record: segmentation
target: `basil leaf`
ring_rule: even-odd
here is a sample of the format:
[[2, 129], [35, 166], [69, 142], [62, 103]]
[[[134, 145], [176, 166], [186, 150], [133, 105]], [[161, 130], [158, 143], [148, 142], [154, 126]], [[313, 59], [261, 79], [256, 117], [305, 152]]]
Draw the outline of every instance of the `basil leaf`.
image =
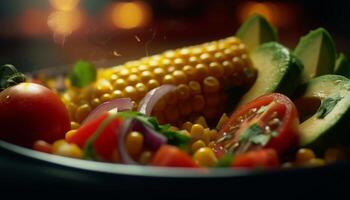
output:
[[317, 111], [316, 115], [318, 119], [322, 119], [328, 115], [334, 108], [336, 105], [343, 97], [340, 97], [338, 94], [337, 96], [331, 97], [326, 98], [321, 101], [321, 104], [318, 110]]
[[262, 134], [263, 132], [262, 128], [257, 124], [254, 124], [252, 125], [248, 128], [240, 135], [239, 142], [250, 142], [251, 138], [258, 135]]
[[216, 164], [215, 167], [227, 167], [231, 166], [232, 162], [233, 162], [234, 158], [233, 154], [229, 153], [230, 154], [227, 154], [220, 158]]
[[90, 63], [86, 61], [81, 60], [77, 62], [76, 62], [72, 70], [69, 75], [69, 78], [73, 86], [78, 87], [84, 87], [88, 85], [96, 80], [97, 71], [93, 64]]
[[271, 139], [271, 135], [261, 134], [260, 135], [256, 135], [251, 138], [250, 139], [251, 142], [255, 144], [262, 145], [260, 146], [265, 146], [269, 141]]

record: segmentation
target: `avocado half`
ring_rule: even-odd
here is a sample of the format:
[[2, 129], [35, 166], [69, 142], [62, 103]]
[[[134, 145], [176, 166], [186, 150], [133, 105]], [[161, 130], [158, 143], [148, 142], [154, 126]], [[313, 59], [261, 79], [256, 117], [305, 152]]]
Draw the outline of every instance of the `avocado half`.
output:
[[251, 54], [251, 59], [255, 68], [256, 68], [258, 74], [256, 80], [253, 85], [244, 96], [240, 99], [239, 105], [242, 105], [253, 100], [258, 97], [266, 94], [274, 92], [278, 92], [283, 94], [288, 95], [292, 94], [295, 90], [299, 82], [303, 68], [301, 61], [289, 51], [289, 49], [280, 44], [276, 42], [268, 42], [270, 43], [265, 43], [256, 48]]
[[295, 101], [301, 118], [304, 118], [299, 126], [300, 134], [299, 144], [304, 147], [308, 147], [313, 149], [319, 153], [323, 153], [326, 148], [341, 145], [346, 145], [350, 143], [350, 80], [340, 75], [324, 75], [310, 80], [301, 87], [299, 91], [300, 96]]

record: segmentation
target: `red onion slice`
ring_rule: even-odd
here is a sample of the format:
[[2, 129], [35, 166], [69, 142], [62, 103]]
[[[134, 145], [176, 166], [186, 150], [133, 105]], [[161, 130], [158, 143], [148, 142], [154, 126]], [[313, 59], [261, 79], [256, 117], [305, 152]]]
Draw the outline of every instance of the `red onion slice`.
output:
[[149, 91], [141, 101], [138, 107], [138, 112], [139, 112], [148, 116], [150, 116], [151, 113], [153, 109], [156, 104], [162, 97], [175, 89], [177, 87], [174, 85], [167, 84], [160, 86]]
[[125, 120], [124, 120], [123, 124], [118, 131], [117, 142], [117, 146], [121, 161], [125, 164], [138, 164], [138, 162], [137, 162], [131, 158], [127, 151], [125, 143], [126, 138], [128, 133], [132, 132], [133, 131], [137, 131], [144, 135], [144, 145], [148, 148], [153, 151], [156, 151], [159, 147], [167, 142], [167, 140], [165, 136], [159, 133], [136, 119], [127, 119]]
[[132, 103], [130, 98], [117, 98], [119, 99], [114, 99], [110, 101], [105, 102], [96, 107], [93, 111], [91, 111], [87, 117], [83, 120], [82, 124], [84, 124], [96, 118], [100, 115], [111, 110], [115, 109], [118, 111], [132, 110]]

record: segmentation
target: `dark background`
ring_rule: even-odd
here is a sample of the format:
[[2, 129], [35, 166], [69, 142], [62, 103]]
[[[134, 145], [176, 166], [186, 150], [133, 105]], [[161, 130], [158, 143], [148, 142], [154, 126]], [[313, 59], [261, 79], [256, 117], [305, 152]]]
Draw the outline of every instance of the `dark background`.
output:
[[[0, 5], [0, 64], [11, 63], [23, 71], [30, 71], [42, 68], [55, 67], [73, 63], [79, 59], [83, 59], [96, 62], [98, 65], [106, 67], [144, 56], [158, 53], [166, 49], [213, 40], [233, 35], [243, 20], [253, 13], [260, 13], [267, 17], [278, 29], [280, 41], [290, 48], [294, 48], [300, 36], [319, 26], [325, 27], [335, 39], [338, 51], [350, 54], [350, 27], [348, 22], [350, 18], [350, 1], [342, 0], [334, 1], [318, 0], [278, 1], [194, 0], [158, 0], [136, 1], [90, 0], [58, 0], [62, 3], [55, 7], [55, 0], [3, 0]], [[141, 22], [123, 28], [113, 23], [113, 19], [123, 23], [138, 16], [137, 12], [141, 12]], [[131, 9], [117, 10], [120, 5], [136, 6], [136, 12]], [[113, 13], [125, 13], [121, 18], [112, 17]]]

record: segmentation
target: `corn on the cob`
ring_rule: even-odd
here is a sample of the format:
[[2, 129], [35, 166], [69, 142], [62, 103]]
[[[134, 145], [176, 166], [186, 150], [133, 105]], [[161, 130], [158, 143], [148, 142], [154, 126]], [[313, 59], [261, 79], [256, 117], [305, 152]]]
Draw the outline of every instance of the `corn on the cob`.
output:
[[247, 86], [255, 77], [255, 72], [253, 68], [247, 51], [245, 45], [241, 43], [239, 39], [235, 37], [229, 37], [229, 38], [193, 46], [167, 51], [161, 54], [143, 58], [139, 60], [128, 62], [122, 65], [106, 69], [99, 69], [98, 74], [97, 81], [90, 86], [79, 90], [75, 88], [71, 88], [63, 95], [63, 99], [69, 111], [72, 122], [80, 123], [93, 108], [104, 102], [114, 98], [129, 97], [133, 100], [135, 107], [148, 91], [163, 84], [173, 84], [177, 85], [177, 89], [160, 100], [155, 107], [152, 114], [157, 117], [161, 123], [169, 123], [177, 124], [182, 121], [183, 122], [190, 117], [204, 115], [207, 120], [216, 119], [224, 112], [227, 104], [228, 96], [225, 91], [228, 88]]

